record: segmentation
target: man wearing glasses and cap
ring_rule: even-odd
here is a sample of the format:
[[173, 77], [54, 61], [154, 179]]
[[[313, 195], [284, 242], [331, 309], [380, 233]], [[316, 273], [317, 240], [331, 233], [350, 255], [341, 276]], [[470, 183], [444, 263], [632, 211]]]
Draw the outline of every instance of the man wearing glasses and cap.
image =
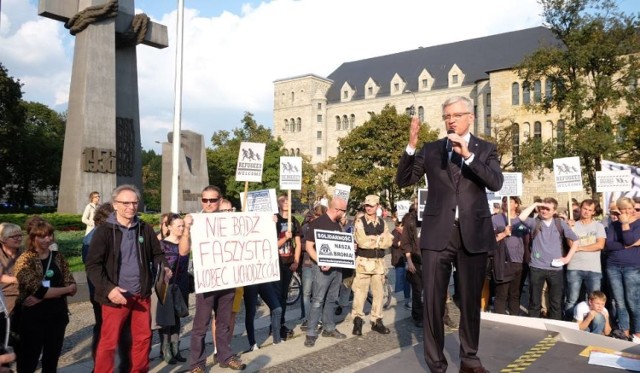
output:
[[386, 271], [384, 258], [385, 254], [385, 249], [391, 246], [393, 238], [383, 219], [377, 216], [376, 212], [379, 206], [379, 197], [375, 195], [369, 195], [364, 199], [365, 215], [354, 222], [355, 232], [354, 238], [357, 245], [355, 275], [352, 286], [354, 295], [353, 306], [351, 314], [354, 321], [353, 335], [362, 335], [362, 331], [364, 312], [363, 313], [364, 303], [370, 288], [372, 293], [372, 305], [370, 318], [372, 330], [382, 334], [389, 334], [390, 330], [382, 323], [383, 311], [383, 288]]
[[[190, 372], [197, 373], [204, 373], [206, 368], [206, 361], [205, 338], [212, 316], [212, 309], [215, 313], [215, 320], [216, 326], [214, 338], [218, 361], [220, 361], [220, 367], [235, 370], [243, 370], [247, 367], [233, 353], [231, 349], [231, 343], [233, 335], [232, 316], [233, 303], [235, 292], [234, 288], [226, 289], [196, 294], [195, 312], [190, 342]], [[201, 213], [214, 213], [219, 212], [223, 200], [220, 188], [211, 185], [204, 188], [201, 195]], [[193, 222], [192, 217], [188, 215], [184, 218], [185, 228], [182, 239], [188, 241], [190, 237], [190, 229]]]

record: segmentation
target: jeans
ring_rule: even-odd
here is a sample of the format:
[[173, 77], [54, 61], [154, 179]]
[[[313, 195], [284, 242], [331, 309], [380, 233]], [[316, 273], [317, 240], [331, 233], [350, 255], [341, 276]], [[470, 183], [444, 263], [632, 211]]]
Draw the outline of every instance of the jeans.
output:
[[599, 334], [604, 334], [605, 327], [606, 323], [605, 317], [600, 313], [598, 313], [589, 325], [589, 331], [590, 333]]
[[630, 330], [630, 318], [633, 322], [634, 332], [640, 332], [640, 267], [626, 267], [612, 266], [608, 265], [606, 270], [615, 303], [618, 323], [618, 328], [624, 330]]
[[570, 321], [573, 317], [573, 310], [580, 296], [580, 292], [583, 282], [588, 294], [601, 288], [602, 273], [589, 271], [577, 270], [567, 270], [566, 276], [567, 282], [566, 302], [564, 310], [566, 318]]
[[335, 310], [337, 306], [336, 302], [338, 299], [340, 286], [342, 282], [342, 273], [340, 268], [332, 267], [328, 271], [323, 271], [315, 264], [312, 266], [314, 276], [313, 287], [313, 295], [311, 301], [311, 305], [309, 317], [307, 336], [317, 337], [316, 330], [321, 317], [322, 317], [324, 331], [329, 332], [335, 330]]
[[274, 290], [273, 283], [262, 283], [260, 284], [244, 286], [245, 321], [245, 324], [249, 345], [252, 346], [256, 344], [254, 322], [256, 314], [258, 293], [269, 307], [271, 314], [271, 322], [273, 341], [276, 344], [281, 342], [281, 337], [280, 333], [281, 323], [280, 324], [282, 310], [278, 299]]
[[410, 298], [411, 292], [411, 286], [407, 279], [406, 280], [406, 275], [407, 271], [406, 270], [405, 265], [395, 266], [395, 285], [394, 292], [403, 291], [404, 298], [407, 302]]
[[549, 303], [547, 312], [550, 319], [561, 320], [562, 314], [562, 299], [564, 283], [563, 270], [549, 270], [530, 267], [530, 290], [529, 317], [540, 317], [543, 288], [546, 281], [548, 287]]
[[310, 307], [312, 291], [314, 280], [314, 275], [312, 267], [302, 267], [302, 285], [303, 297], [302, 295], [303, 302], [303, 306], [304, 312], [302, 316], [306, 321], [311, 309]]
[[284, 264], [281, 261], [279, 265], [280, 269], [280, 282], [274, 282], [272, 286], [273, 286], [276, 292], [277, 298], [279, 299], [280, 305], [282, 309], [281, 320], [281, 325], [285, 325], [285, 317], [287, 306], [287, 302], [289, 286], [293, 277], [293, 273], [290, 268], [290, 264]]

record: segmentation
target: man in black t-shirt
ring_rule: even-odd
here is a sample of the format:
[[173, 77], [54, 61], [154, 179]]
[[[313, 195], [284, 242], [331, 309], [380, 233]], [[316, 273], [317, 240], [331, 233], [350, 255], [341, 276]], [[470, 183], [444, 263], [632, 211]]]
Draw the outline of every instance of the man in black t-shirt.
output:
[[306, 250], [313, 263], [312, 269], [314, 278], [310, 312], [306, 339], [304, 344], [308, 347], [313, 347], [317, 338], [317, 326], [322, 315], [323, 326], [322, 337], [332, 337], [338, 339], [345, 339], [346, 335], [338, 331], [335, 327], [335, 310], [342, 278], [342, 272], [340, 268], [325, 266], [320, 267], [316, 264], [318, 259], [315, 244], [315, 230], [342, 231], [339, 221], [346, 211], [346, 201], [335, 196], [330, 203], [329, 208], [326, 213], [310, 223], [309, 230], [309, 234], [306, 238]]

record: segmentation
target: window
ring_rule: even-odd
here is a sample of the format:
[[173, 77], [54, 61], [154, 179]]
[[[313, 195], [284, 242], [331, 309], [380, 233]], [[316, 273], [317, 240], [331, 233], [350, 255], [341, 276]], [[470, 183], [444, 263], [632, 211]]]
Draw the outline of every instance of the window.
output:
[[368, 95], [371, 96], [373, 95], [373, 87], [368, 87]]
[[539, 141], [541, 140], [542, 134], [541, 122], [537, 121], [535, 122], [534, 123], [534, 136], [533, 134], [534, 139], [538, 140]]
[[552, 97], [552, 80], [549, 78], [548, 77], [545, 81], [545, 96], [546, 100], [550, 100]]
[[293, 154], [294, 150], [292, 147], [290, 150], [290, 154]]
[[322, 154], [322, 147], [317, 147], [316, 150], [316, 154], [317, 156], [321, 156]]
[[525, 81], [522, 86], [523, 88], [523, 94], [522, 101], [524, 105], [530, 104], [530, 86], [529, 82]]
[[353, 114], [351, 114], [350, 119], [349, 125], [350, 129], [353, 129], [355, 124], [355, 115]]
[[285, 148], [286, 149], [283, 149], [284, 154], [285, 156], [289, 156], [289, 150]]
[[343, 125], [342, 126], [343, 130], [347, 130], [348, 128], [348, 123], [349, 123], [347, 115], [343, 115], [342, 121]]
[[512, 143], [512, 161], [514, 168], [517, 168], [518, 159], [519, 155], [519, 147], [520, 141], [519, 126], [516, 122], [512, 126], [512, 131], [511, 135]]
[[300, 149], [298, 148], [296, 148], [295, 156], [296, 154], [296, 156], [300, 156]]
[[422, 88], [426, 88], [424, 89], [428, 88], [428, 79], [422, 79], [421, 84], [422, 82]]
[[323, 118], [322, 114], [318, 114], [317, 117], [317, 121], [318, 123], [322, 123]]
[[295, 100], [295, 92], [291, 92], [291, 103], [293, 104]]
[[565, 145], [565, 124], [564, 120], [558, 120], [556, 128], [557, 142], [557, 147], [559, 150], [563, 150]]
[[453, 74], [452, 77], [452, 84], [458, 84], [458, 76], [457, 74]]
[[486, 114], [485, 129], [485, 136], [491, 136], [491, 116], [489, 113], [487, 116]]
[[289, 132], [295, 132], [296, 130], [295, 122], [294, 118], [291, 118], [290, 121], [289, 128]]
[[540, 103], [542, 99], [541, 85], [541, 81], [540, 80], [536, 80], [535, 82], [534, 80], [534, 102], [536, 103]]
[[343, 90], [343, 99], [348, 99], [349, 95], [349, 93], [346, 89], [344, 92]]
[[317, 108], [318, 110], [322, 110], [322, 103], [318, 103], [317, 106]]
[[317, 131], [317, 136], [315, 137], [319, 140], [323, 139], [322, 138], [322, 131]]
[[519, 105], [519, 89], [520, 91], [519, 83], [515, 82], [513, 83], [512, 84], [512, 105]]
[[487, 107], [491, 107], [491, 93], [487, 93], [486, 96], [486, 105]]
[[341, 121], [340, 116], [336, 116], [336, 129], [337, 131], [341, 130]]
[[289, 122], [286, 118], [284, 121], [284, 133], [289, 132]]
[[301, 132], [301, 118], [299, 117], [298, 116], [296, 124], [297, 126], [297, 132]]
[[424, 107], [420, 106], [418, 108], [418, 116], [421, 123], [425, 122], [424, 121]]
[[399, 90], [399, 83], [394, 83], [394, 92], [398, 92]]

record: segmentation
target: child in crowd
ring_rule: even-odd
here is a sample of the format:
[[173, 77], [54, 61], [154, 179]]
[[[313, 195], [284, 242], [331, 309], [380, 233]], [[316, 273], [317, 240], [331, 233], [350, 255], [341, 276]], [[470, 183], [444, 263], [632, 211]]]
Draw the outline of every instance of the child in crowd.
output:
[[609, 323], [609, 315], [605, 305], [607, 297], [602, 291], [594, 291], [589, 294], [589, 299], [578, 304], [574, 310], [574, 320], [579, 323], [579, 330], [588, 331], [595, 334], [608, 335], [611, 333], [611, 327]]

